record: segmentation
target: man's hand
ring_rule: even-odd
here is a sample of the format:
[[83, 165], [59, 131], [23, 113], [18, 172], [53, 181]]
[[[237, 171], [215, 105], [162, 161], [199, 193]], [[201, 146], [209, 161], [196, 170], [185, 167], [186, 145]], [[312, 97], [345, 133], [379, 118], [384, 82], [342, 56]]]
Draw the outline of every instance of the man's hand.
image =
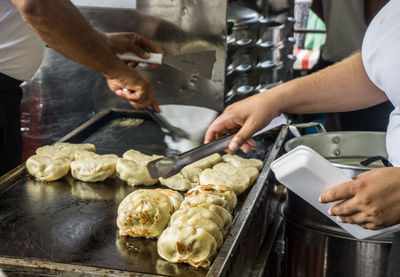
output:
[[[132, 32], [106, 33], [99, 32], [104, 38], [107, 44], [115, 54], [116, 53], [122, 54], [128, 52], [133, 52], [141, 58], [145, 59], [149, 58], [149, 52], [160, 53], [164, 53], [155, 43], [148, 39], [142, 36]], [[130, 62], [129, 65], [133, 67], [138, 64], [135, 62]], [[152, 69], [156, 69], [157, 65], [153, 64], [149, 64]]]
[[254, 140], [250, 138], [253, 134], [265, 126], [275, 117], [280, 114], [270, 95], [269, 92], [264, 92], [235, 103], [227, 107], [223, 113], [213, 122], [209, 126], [206, 133], [204, 142], [207, 143], [226, 134], [238, 133], [230, 140], [228, 147], [225, 151], [231, 154], [235, 153], [240, 147], [244, 152], [248, 152], [256, 146]]
[[376, 169], [360, 174], [352, 181], [341, 184], [322, 194], [320, 199], [321, 203], [325, 203], [343, 200], [329, 209], [330, 214], [338, 216], [340, 221], [347, 223], [353, 223], [358, 224], [367, 229], [380, 229], [400, 223], [400, 168], [384, 168]]
[[[127, 70], [126, 74], [121, 74], [115, 78], [107, 78], [107, 82], [110, 89], [117, 95], [126, 99], [136, 108], [140, 109], [151, 105], [156, 113], [161, 111], [157, 103], [153, 87], [150, 81], [150, 76], [144, 72], [132, 70]], [[149, 52], [162, 53], [162, 50], [153, 42], [135, 33], [130, 33], [126, 32], [122, 33], [98, 33], [105, 39], [106, 43], [114, 53], [121, 53], [132, 52], [140, 57], [145, 59], [149, 58]], [[132, 61], [127, 64], [133, 68], [138, 64]], [[151, 69], [156, 69], [157, 65], [150, 64]]]
[[156, 98], [153, 87], [150, 81], [150, 77], [144, 72], [137, 71], [131, 68], [127, 67], [127, 71], [116, 78], [107, 79], [108, 86], [115, 94], [128, 100], [132, 106], [138, 109], [144, 108], [148, 106], [152, 106], [155, 112], [160, 112], [160, 109], [157, 103]]

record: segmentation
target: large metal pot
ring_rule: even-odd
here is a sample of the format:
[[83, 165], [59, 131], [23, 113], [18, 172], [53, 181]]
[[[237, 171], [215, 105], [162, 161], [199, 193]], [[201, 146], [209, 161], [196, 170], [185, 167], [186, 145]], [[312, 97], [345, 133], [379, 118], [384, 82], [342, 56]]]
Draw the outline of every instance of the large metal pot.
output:
[[[286, 261], [289, 266], [287, 276], [305, 276], [310, 277], [314, 276], [369, 277], [384, 276], [387, 256], [390, 249], [392, 235], [372, 240], [358, 240], [353, 238], [337, 225], [301, 198], [289, 191], [283, 211], [286, 222]], [[289, 151], [300, 145], [305, 145], [310, 147], [330, 161], [347, 175], [352, 177], [360, 173], [383, 165], [377, 162], [367, 167], [362, 167], [358, 162], [372, 156], [387, 156], [385, 145], [385, 132], [324, 132], [323, 127], [316, 124], [311, 124], [317, 126], [323, 133], [300, 136], [297, 128], [292, 126], [292, 131], [297, 137], [290, 140], [285, 144], [285, 150]], [[310, 124], [304, 124], [300, 127], [309, 127]]]

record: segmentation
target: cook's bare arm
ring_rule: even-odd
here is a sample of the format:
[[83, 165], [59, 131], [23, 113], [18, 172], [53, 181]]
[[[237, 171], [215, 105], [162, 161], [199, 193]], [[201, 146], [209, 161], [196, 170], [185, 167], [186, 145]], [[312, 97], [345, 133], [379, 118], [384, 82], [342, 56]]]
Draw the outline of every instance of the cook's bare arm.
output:
[[[103, 74], [108, 80], [110, 88], [115, 92], [123, 88], [127, 88], [136, 93], [125, 94], [121, 95], [126, 98], [135, 106], [140, 107], [150, 105], [157, 106], [152, 86], [149, 79], [142, 74], [127, 66], [123, 61], [116, 57], [104, 36], [92, 28], [70, 1], [56, 0], [12, 0], [23, 18], [46, 44], [53, 49], [67, 57], [79, 62]], [[148, 55], [140, 52], [138, 54], [144, 58]]]
[[[355, 110], [365, 108], [386, 101], [387, 99], [386, 95], [370, 81], [364, 69], [361, 58], [361, 54], [357, 53], [341, 62], [329, 67], [314, 74], [290, 81], [267, 91], [228, 106], [224, 112], [209, 126], [205, 138], [205, 142], [211, 141], [218, 135], [229, 132], [239, 131], [229, 144], [230, 152], [234, 152], [256, 132], [266, 125], [275, 117], [281, 113], [287, 113], [300, 114], [330, 112], [339, 112]], [[251, 145], [245, 145], [245, 150], [251, 148]]]
[[384, 168], [376, 169], [357, 175], [354, 180], [337, 186], [322, 194], [319, 200], [324, 203], [336, 201], [343, 201], [332, 206], [328, 212], [339, 217], [339, 221], [358, 224], [367, 229], [380, 229], [400, 223], [400, 168], [390, 167]]

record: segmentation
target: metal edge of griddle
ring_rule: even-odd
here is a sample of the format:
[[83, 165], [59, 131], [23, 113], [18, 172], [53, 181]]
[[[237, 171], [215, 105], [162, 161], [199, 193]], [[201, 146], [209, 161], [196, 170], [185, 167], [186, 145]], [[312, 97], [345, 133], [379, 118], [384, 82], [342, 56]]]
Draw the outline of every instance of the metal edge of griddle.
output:
[[69, 264], [44, 261], [42, 261], [35, 259], [21, 259], [0, 257], [0, 269], [7, 274], [18, 274], [18, 276], [28, 276], [27, 273], [31, 276], [66, 276], [70, 277], [75, 276], [94, 276], [125, 277], [123, 276], [132, 277], [155, 277], [166, 276], [164, 275], [157, 275], [142, 273], [137, 273], [115, 269]]
[[227, 273], [232, 262], [232, 257], [235, 255], [241, 240], [249, 218], [252, 213], [256, 208], [256, 203], [262, 192], [265, 184], [271, 172], [270, 165], [280, 152], [288, 133], [288, 125], [282, 127], [270, 152], [256, 183], [250, 191], [235, 221], [231, 227], [229, 234], [211, 266], [207, 274], [207, 277], [222, 276], [226, 276]]

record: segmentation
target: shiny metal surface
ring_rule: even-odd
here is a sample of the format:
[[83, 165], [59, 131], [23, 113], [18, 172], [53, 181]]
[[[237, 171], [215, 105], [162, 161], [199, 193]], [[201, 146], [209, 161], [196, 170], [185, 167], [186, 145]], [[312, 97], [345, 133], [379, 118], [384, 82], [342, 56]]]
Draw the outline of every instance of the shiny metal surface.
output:
[[[291, 265], [286, 267], [286, 276], [303, 276], [312, 277], [316, 276], [327, 277], [334, 277], [338, 276], [349, 277], [383, 277], [390, 248], [390, 240], [356, 240], [349, 237], [335, 235], [330, 232], [324, 232], [318, 229], [318, 221], [314, 221], [313, 226], [309, 226], [300, 221], [295, 218], [286, 219], [285, 248], [285, 265]], [[304, 206], [297, 208], [304, 209]]]
[[[267, 159], [260, 176], [249, 192], [238, 197], [238, 205], [234, 212], [232, 229], [215, 261], [219, 261], [209, 269], [197, 269], [184, 264], [172, 264], [161, 259], [156, 252], [155, 240], [122, 238], [117, 233], [116, 219], [119, 202], [134, 189], [118, 179], [112, 179], [97, 183], [88, 183], [75, 180], [68, 176], [56, 182], [44, 183], [38, 182], [29, 177], [23, 166], [1, 178], [0, 207], [0, 264], [18, 267], [44, 268], [53, 271], [109, 274], [113, 269], [116, 275], [141, 274], [145, 276], [155, 275], [180, 276], [221, 276], [233, 266], [232, 256], [243, 258], [245, 246], [238, 250], [236, 238], [244, 236], [243, 230], [254, 230], [251, 210], [256, 210], [263, 201], [259, 192], [265, 188], [265, 182], [270, 173], [268, 164], [275, 158], [283, 144], [284, 135], [272, 132], [256, 137], [257, 150], [245, 157], [252, 158]], [[168, 148], [163, 139], [165, 135], [157, 124], [144, 112], [134, 112], [123, 110], [115, 110], [103, 112], [62, 139], [72, 142], [88, 142], [96, 144], [97, 153], [114, 153], [120, 155], [132, 147], [146, 154], [176, 155], [178, 151]], [[252, 245], [246, 253], [256, 252], [257, 245]], [[144, 120], [139, 124], [133, 124], [132, 119]], [[253, 238], [263, 235], [257, 231]], [[241, 267], [237, 272], [245, 268]]]
[[300, 145], [305, 145], [310, 147], [327, 159], [340, 169], [346, 174], [351, 177], [372, 168], [383, 167], [383, 163], [377, 162], [373, 163], [367, 167], [360, 166], [360, 162], [372, 156], [380, 156], [387, 157], [385, 142], [386, 133], [382, 132], [344, 131], [346, 132], [332, 132], [309, 135], [303, 136], [289, 140], [285, 145], [285, 150], [289, 151]]
[[[146, 66], [139, 67], [151, 74], [156, 94], [160, 104], [183, 104], [207, 107], [222, 112], [224, 105], [224, 91], [226, 48], [226, 12], [227, 0], [217, 1], [202, 1], [180, 0], [165, 1], [157, 0], [137, 0], [137, 9], [80, 7], [79, 9], [92, 26], [102, 31], [113, 32], [133, 31], [152, 39], [168, 54], [177, 54], [200, 51], [216, 50], [216, 60], [211, 81], [188, 73], [183, 73], [167, 66], [160, 66], [158, 70], [152, 71]], [[25, 147], [35, 148], [43, 144], [54, 142], [105, 108], [131, 108], [129, 104], [109, 91], [103, 76], [56, 53], [52, 49], [47, 49], [44, 60], [39, 70], [32, 80], [24, 85], [24, 97], [22, 106], [23, 120], [23, 135], [25, 139]]]

